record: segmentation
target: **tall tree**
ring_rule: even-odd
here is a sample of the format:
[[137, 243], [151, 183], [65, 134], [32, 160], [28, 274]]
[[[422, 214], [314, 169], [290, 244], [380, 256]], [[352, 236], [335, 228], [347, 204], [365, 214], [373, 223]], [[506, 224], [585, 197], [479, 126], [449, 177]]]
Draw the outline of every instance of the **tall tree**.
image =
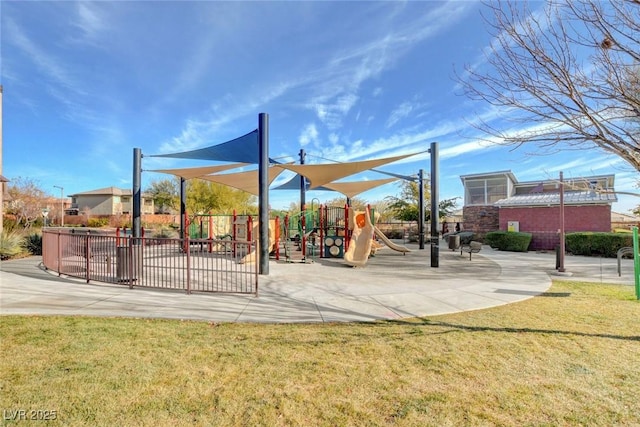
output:
[[160, 213], [167, 213], [172, 210], [176, 210], [179, 205], [179, 191], [180, 181], [178, 177], [173, 179], [164, 179], [152, 182], [149, 187], [145, 192], [153, 196], [154, 205]]
[[544, 3], [543, 10], [532, 11], [528, 2], [512, 0], [507, 2], [486, 2], [488, 12], [486, 19], [494, 39], [486, 54], [486, 63], [475, 67], [466, 66], [466, 72], [457, 77], [467, 95], [473, 99], [486, 101], [513, 120], [526, 125], [525, 130], [516, 131], [500, 129], [485, 121], [477, 126], [500, 141], [518, 146], [532, 142], [545, 153], [561, 149], [573, 149], [582, 150], [596, 147], [619, 156], [631, 165], [635, 170], [640, 171], [640, 134], [638, 125], [640, 118], [640, 2], [632, 0], [561, 0]]
[[18, 177], [10, 181], [7, 192], [9, 194], [6, 213], [15, 216], [17, 224], [22, 224], [25, 228], [29, 228], [42, 217], [43, 208], [47, 208], [47, 199], [48, 197], [35, 181], [29, 178]]
[[[388, 196], [384, 199], [389, 203], [388, 207], [395, 215], [396, 219], [404, 221], [419, 221], [419, 183], [411, 181], [403, 181], [401, 185], [400, 194], [397, 196]], [[457, 205], [456, 198], [441, 200], [438, 202], [439, 218], [443, 218], [451, 214], [455, 209]], [[429, 201], [430, 197], [429, 184], [429, 180], [424, 180], [423, 184], [424, 188], [423, 190], [425, 209], [425, 219], [429, 220], [431, 214]]]
[[234, 210], [239, 213], [255, 213], [257, 210], [257, 198], [249, 193], [220, 184], [199, 179], [192, 179], [187, 181], [187, 211], [189, 215], [201, 213], [229, 213]]

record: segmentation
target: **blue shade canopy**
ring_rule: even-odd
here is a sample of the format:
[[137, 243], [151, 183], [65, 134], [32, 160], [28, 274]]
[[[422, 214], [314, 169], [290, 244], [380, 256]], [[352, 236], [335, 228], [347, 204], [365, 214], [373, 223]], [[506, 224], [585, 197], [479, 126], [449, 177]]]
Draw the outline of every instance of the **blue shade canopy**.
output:
[[158, 157], [204, 160], [220, 161], [239, 162], [255, 164], [259, 163], [258, 129], [246, 134], [246, 135], [237, 138], [220, 144], [204, 148], [190, 151], [169, 154], [151, 155], [148, 157]]

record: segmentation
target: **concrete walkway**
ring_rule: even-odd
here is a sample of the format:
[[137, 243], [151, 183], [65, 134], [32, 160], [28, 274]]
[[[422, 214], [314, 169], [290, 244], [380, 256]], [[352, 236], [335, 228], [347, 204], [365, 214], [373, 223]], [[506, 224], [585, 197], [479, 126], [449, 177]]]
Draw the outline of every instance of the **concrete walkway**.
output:
[[221, 322], [333, 322], [366, 321], [427, 316], [492, 307], [523, 300], [546, 292], [554, 279], [634, 285], [633, 260], [622, 259], [622, 276], [618, 276], [616, 259], [567, 256], [565, 260], [566, 275], [555, 274], [555, 253], [516, 253], [495, 251], [486, 246], [469, 261], [469, 255], [451, 251], [441, 246], [437, 268], [431, 267], [430, 246], [422, 250], [410, 245], [412, 252], [405, 255], [384, 248], [362, 268], [350, 268], [339, 259], [317, 259], [314, 263], [298, 264], [270, 262], [268, 275], [259, 277], [259, 296], [202, 294], [187, 294], [182, 292], [128, 287], [61, 277], [42, 269], [40, 256], [0, 263], [0, 314], [80, 315], [122, 317], [188, 319]]

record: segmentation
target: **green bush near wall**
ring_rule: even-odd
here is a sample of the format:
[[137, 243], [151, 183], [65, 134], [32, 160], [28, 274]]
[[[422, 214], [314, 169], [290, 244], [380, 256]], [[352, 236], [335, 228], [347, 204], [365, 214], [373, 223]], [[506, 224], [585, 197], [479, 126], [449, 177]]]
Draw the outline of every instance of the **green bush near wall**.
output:
[[630, 233], [584, 232], [578, 232], [576, 233], [567, 233], [565, 236], [565, 247], [566, 251], [575, 255], [594, 256], [601, 256], [609, 258], [613, 258], [617, 257], [617, 251], [623, 247], [633, 247], [632, 234]]
[[484, 238], [484, 243], [487, 244], [493, 248], [503, 251], [522, 252], [527, 252], [532, 238], [532, 233], [502, 231], [487, 232]]
[[96, 218], [89, 218], [87, 222], [87, 226], [94, 228], [106, 227], [109, 223], [109, 218], [106, 218], [98, 217]]

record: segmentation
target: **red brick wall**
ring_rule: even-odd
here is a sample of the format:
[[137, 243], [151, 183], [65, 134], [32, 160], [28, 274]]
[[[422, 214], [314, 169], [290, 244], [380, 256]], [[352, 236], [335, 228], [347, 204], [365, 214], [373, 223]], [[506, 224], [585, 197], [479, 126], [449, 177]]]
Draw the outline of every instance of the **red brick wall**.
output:
[[[509, 221], [519, 221], [519, 231], [533, 234], [530, 250], [553, 250], [559, 242], [558, 232], [560, 228], [560, 206], [551, 207], [528, 207], [500, 208], [499, 213], [499, 230], [507, 230]], [[584, 205], [580, 206], [564, 206], [565, 233], [582, 231], [611, 232], [611, 207], [607, 205]]]

